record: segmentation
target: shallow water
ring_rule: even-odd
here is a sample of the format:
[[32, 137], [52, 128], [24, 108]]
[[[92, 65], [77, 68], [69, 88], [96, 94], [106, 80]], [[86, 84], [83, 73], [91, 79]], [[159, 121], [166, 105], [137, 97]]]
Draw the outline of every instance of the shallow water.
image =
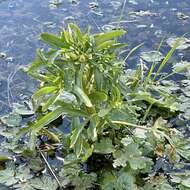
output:
[[[149, 51], [155, 49], [158, 45], [163, 37], [176, 36], [180, 36], [186, 33], [186, 37], [190, 37], [190, 18], [184, 19], [180, 19], [176, 16], [178, 12], [183, 13], [188, 16], [190, 16], [190, 0], [167, 0], [126, 0], [126, 5], [124, 0], [97, 0], [93, 1], [87, 0], [63, 0], [61, 4], [57, 7], [47, 0], [0, 0], [0, 52], [5, 53], [5, 58], [0, 58], [0, 113], [3, 113], [7, 111], [7, 107], [11, 105], [12, 102], [22, 99], [31, 94], [35, 87], [35, 83], [30, 80], [21, 72], [18, 69], [20, 65], [27, 65], [34, 59], [35, 53], [35, 49], [43, 46], [38, 39], [40, 33], [45, 31], [56, 33], [69, 22], [76, 22], [82, 29], [89, 25], [91, 26], [94, 32], [101, 31], [119, 26], [118, 21], [121, 20], [120, 26], [128, 30], [128, 34], [124, 40], [130, 45], [126, 50], [126, 54], [132, 47], [144, 42], [144, 46], [138, 51], [137, 55], [138, 57], [140, 51]], [[181, 59], [188, 58], [188, 51], [182, 53], [178, 53], [173, 59]], [[132, 16], [131, 12], [136, 12], [141, 11], [150, 11], [149, 13], [143, 16]], [[136, 66], [132, 56], [129, 61], [130, 66]], [[162, 52], [169, 48], [164, 43]], [[121, 15], [123, 6], [124, 10], [122, 16]]]

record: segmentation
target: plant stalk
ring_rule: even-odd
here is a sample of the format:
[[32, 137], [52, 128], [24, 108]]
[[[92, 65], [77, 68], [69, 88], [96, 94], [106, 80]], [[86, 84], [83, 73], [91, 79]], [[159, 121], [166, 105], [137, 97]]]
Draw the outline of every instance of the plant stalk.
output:
[[52, 168], [48, 162], [45, 156], [42, 151], [38, 148], [39, 152], [42, 157], [42, 158], [47, 166], [50, 172], [55, 179], [60, 188], [61, 190], [62, 188], [62, 186], [58, 178], [54, 172]]
[[145, 130], [151, 130], [151, 128], [148, 128], [145, 126], [138, 125], [127, 122], [123, 121], [111, 121], [111, 123], [116, 124], [126, 125], [130, 127], [133, 127]]

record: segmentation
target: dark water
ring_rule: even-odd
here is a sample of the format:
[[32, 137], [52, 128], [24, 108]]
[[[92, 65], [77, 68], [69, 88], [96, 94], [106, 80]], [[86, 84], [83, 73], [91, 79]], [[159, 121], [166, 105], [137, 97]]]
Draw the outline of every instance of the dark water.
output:
[[[190, 16], [190, 0], [133, 0], [96, 0], [92, 1], [88, 0], [63, 0], [61, 4], [56, 7], [47, 0], [0, 0], [0, 52], [6, 53], [6, 58], [0, 58], [0, 113], [4, 113], [11, 104], [11, 103], [31, 94], [35, 87], [34, 83], [27, 78], [23, 73], [19, 71], [19, 66], [29, 64], [35, 56], [35, 48], [43, 46], [38, 39], [40, 33], [45, 31], [56, 33], [69, 22], [76, 22], [82, 29], [91, 24], [92, 30], [93, 32], [101, 31], [118, 26], [118, 21], [121, 20], [120, 26], [128, 30], [128, 34], [124, 40], [129, 44], [127, 51], [140, 43], [144, 42], [144, 45], [138, 53], [141, 51], [147, 51], [155, 49], [163, 37], [176, 36], [180, 36], [187, 33], [186, 37], [190, 37], [190, 18], [184, 19], [180, 19], [176, 16], [178, 12], [183, 13], [188, 16]], [[132, 17], [130, 13], [141, 11], [150, 11], [148, 15]], [[181, 59], [186, 56], [188, 56], [188, 52], [177, 55], [177, 59]], [[130, 64], [135, 65], [133, 62], [133, 58], [131, 58]], [[168, 48], [164, 43], [164, 48]]]

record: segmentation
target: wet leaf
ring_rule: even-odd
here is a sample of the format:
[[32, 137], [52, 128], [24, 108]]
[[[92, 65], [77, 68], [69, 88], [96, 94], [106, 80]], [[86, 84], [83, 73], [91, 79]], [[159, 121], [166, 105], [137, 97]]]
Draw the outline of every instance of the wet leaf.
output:
[[12, 155], [9, 153], [0, 151], [0, 161], [5, 161], [13, 159]]
[[14, 112], [15, 112], [20, 115], [27, 116], [33, 115], [34, 113], [34, 111], [30, 109], [30, 108], [25, 105], [24, 105], [17, 103], [13, 103], [13, 108]]
[[74, 92], [83, 103], [88, 107], [93, 107], [93, 106], [90, 99], [89, 98], [81, 88], [77, 86], [75, 86], [74, 91]]
[[22, 118], [18, 113], [12, 112], [11, 113], [2, 117], [1, 116], [1, 121], [5, 124], [10, 127], [18, 127], [20, 124], [22, 120]]
[[167, 41], [166, 41], [169, 46], [172, 47], [173, 47], [177, 40], [179, 40], [179, 45], [175, 48], [179, 50], [184, 50], [190, 48], [190, 39], [183, 37], [178, 38], [174, 37], [170, 37], [172, 38], [167, 39]]
[[141, 57], [143, 60], [151, 63], [152, 62], [158, 62], [162, 61], [164, 57], [162, 53], [157, 51], [152, 51], [148, 52], [143, 52], [141, 53]]
[[113, 152], [114, 151], [114, 147], [112, 143], [111, 139], [107, 138], [102, 138], [104, 139], [100, 140], [100, 142], [95, 143], [94, 146], [94, 152], [101, 154], [108, 154]]
[[57, 182], [53, 179], [50, 177], [46, 176], [42, 176], [40, 179], [40, 177], [31, 179], [30, 182], [31, 186], [34, 188], [41, 190], [56, 190], [58, 187]]

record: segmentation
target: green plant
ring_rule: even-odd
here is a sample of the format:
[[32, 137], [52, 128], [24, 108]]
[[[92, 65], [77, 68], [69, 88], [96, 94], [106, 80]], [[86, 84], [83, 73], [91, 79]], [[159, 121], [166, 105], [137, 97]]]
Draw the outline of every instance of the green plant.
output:
[[[39, 88], [32, 97], [34, 108], [36, 112], [37, 119], [26, 127], [22, 128], [19, 133], [19, 137], [25, 134], [29, 134], [30, 139], [28, 143], [30, 150], [37, 152], [39, 148], [36, 144], [37, 138], [43, 134], [47, 136], [50, 141], [57, 142], [63, 144], [62, 155], [64, 158], [64, 165], [62, 169], [58, 174], [60, 183], [63, 188], [85, 189], [119, 190], [152, 189], [175, 189], [177, 183], [169, 181], [164, 175], [170, 175], [165, 163], [170, 166], [171, 171], [179, 168], [178, 162], [182, 161], [180, 167], [190, 158], [189, 139], [184, 140], [183, 133], [173, 128], [167, 120], [177, 115], [180, 111], [177, 97], [171, 94], [167, 86], [159, 85], [155, 84], [155, 76], [152, 82], [146, 82], [146, 88], [144, 88], [145, 81], [140, 68], [135, 71], [123, 71], [124, 61], [117, 56], [117, 50], [126, 46], [126, 44], [118, 43], [117, 38], [125, 34], [125, 30], [115, 30], [105, 33], [91, 35], [88, 29], [83, 33], [75, 24], [69, 24], [68, 29], [62, 31], [59, 36], [45, 33], [41, 35], [41, 39], [51, 47], [47, 52], [41, 50], [37, 50], [37, 57], [27, 70], [28, 74], [39, 81]], [[70, 134], [57, 134], [47, 129], [59, 120], [64, 121], [65, 117], [69, 122]], [[173, 48], [163, 61], [158, 70], [157, 75], [171, 55], [175, 48]], [[188, 183], [183, 183], [183, 187], [189, 189], [190, 187]], [[86, 164], [88, 169], [83, 169]]]

